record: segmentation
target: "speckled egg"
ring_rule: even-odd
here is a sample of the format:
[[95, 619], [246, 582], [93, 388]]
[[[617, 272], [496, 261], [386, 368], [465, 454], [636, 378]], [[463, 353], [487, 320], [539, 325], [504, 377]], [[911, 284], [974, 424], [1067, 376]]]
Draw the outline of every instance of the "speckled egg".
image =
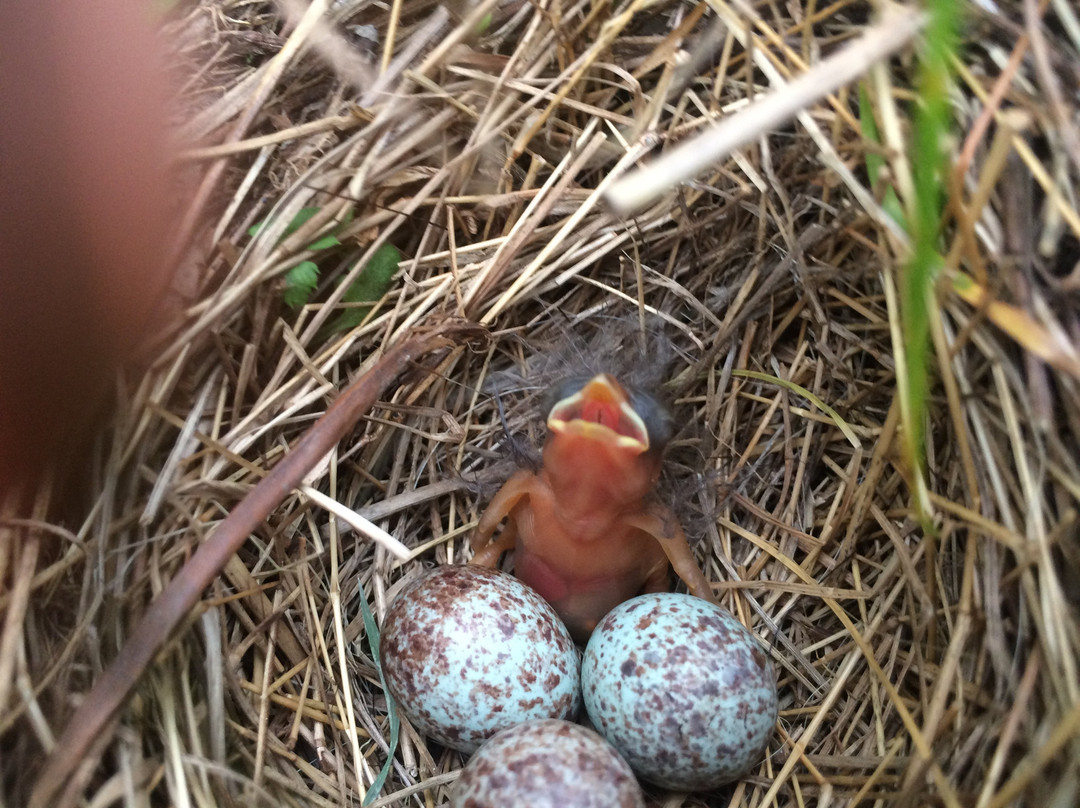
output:
[[454, 788], [450, 803], [451, 808], [509, 808], [516, 805], [536, 808], [644, 808], [643, 794], [630, 767], [608, 743], [595, 732], [565, 721], [542, 720], [527, 722], [501, 732], [485, 743], [468, 762]]
[[586, 710], [596, 729], [614, 745], [640, 777], [665, 787], [678, 790], [707, 790], [736, 779], [760, 759], [773, 732], [778, 710], [775, 676], [770, 661], [754, 636], [728, 612], [697, 597], [672, 593], [641, 595], [614, 608], [599, 624], [588, 643], [582, 664], [582, 686]]
[[572, 718], [580, 708], [579, 654], [565, 626], [542, 598], [509, 574], [474, 566], [443, 566], [408, 584], [388, 607], [379, 644], [386, 685], [408, 719], [419, 731], [454, 749], [470, 753], [498, 731], [535, 718]]

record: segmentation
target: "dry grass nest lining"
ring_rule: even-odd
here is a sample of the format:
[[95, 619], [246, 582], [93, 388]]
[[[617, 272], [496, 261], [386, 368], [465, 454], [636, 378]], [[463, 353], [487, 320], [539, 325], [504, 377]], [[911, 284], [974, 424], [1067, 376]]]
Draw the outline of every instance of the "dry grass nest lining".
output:
[[[634, 345], [634, 324], [659, 318], [670, 349], [663, 376], [680, 426], [668, 466], [668, 495], [686, 504], [698, 555], [724, 601], [771, 649], [780, 674], [781, 720], [767, 759], [736, 786], [685, 804], [818, 804], [1073, 805], [1080, 790], [1080, 638], [1077, 633], [1078, 378], [1067, 335], [1076, 336], [1077, 175], [1075, 74], [1078, 52], [1064, 3], [1051, 3], [1043, 27], [1030, 27], [1017, 4], [970, 16], [954, 111], [965, 171], [950, 192], [946, 252], [987, 294], [975, 308], [942, 285], [932, 331], [938, 355], [926, 453], [934, 532], [918, 525], [898, 452], [895, 283], [904, 251], [866, 186], [865, 154], [882, 153], [900, 187], [912, 157], [888, 122], [910, 104], [910, 58], [874, 70], [864, 85], [887, 147], [869, 142], [858, 122], [854, 86], [807, 108], [825, 140], [811, 138], [804, 122], [770, 133], [630, 221], [610, 215], [595, 190], [632, 143], [682, 140], [773, 88], [753, 61], [767, 59], [788, 76], [862, 32], [870, 10], [857, 2], [802, 9], [761, 5], [749, 61], [744, 31], [714, 26], [729, 6], [508, 3], [453, 11], [417, 1], [387, 10], [348, 2], [326, 15], [349, 37], [285, 57], [296, 37], [266, 6], [205, 2], [168, 23], [190, 96], [186, 135], [214, 142], [254, 103], [251, 131], [234, 130], [212, 224], [193, 238], [192, 303], [160, 348], [160, 359], [122, 401], [99, 450], [82, 516], [51, 521], [53, 490], [42, 488], [32, 522], [4, 522], [13, 540], [0, 545], [5, 618], [0, 672], [3, 796], [10, 805], [24, 804], [43, 755], [157, 590], [374, 355], [410, 329], [462, 312], [494, 329], [490, 346], [462, 346], [421, 362], [308, 479], [308, 485], [376, 521], [415, 553], [402, 563], [298, 493], [289, 496], [235, 558], [127, 704], [81, 787], [90, 803], [355, 805], [387, 757], [387, 707], [361, 624], [359, 597], [381, 612], [396, 585], [430, 565], [463, 561], [468, 528], [512, 464], [488, 379], [499, 373], [510, 436], [535, 447], [543, 437], [531, 400], [539, 383], [589, 350], [612, 351], [618, 333]], [[384, 241], [403, 250], [402, 274], [362, 328], [315, 341], [343, 288], [333, 282]], [[405, 729], [378, 805], [442, 805], [463, 760]], [[314, 234], [352, 215], [323, 271], [318, 303], [298, 313], [281, 305], [282, 274], [304, 257]], [[304, 205], [321, 209], [306, 229], [279, 242], [282, 229]], [[1004, 105], [1027, 111], [1026, 131], [1011, 132], [1000, 115]], [[679, 49], [705, 56], [680, 73]], [[246, 228], [269, 216], [272, 223], [254, 240]]]

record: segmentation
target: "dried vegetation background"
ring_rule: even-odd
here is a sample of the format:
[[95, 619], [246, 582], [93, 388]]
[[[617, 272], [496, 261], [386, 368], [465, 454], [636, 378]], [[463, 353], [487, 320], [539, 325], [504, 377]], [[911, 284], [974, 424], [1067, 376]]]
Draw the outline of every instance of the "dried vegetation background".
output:
[[[132, 624], [193, 551], [378, 353], [411, 330], [461, 315], [489, 326], [492, 336], [424, 357], [244, 545], [145, 676], [76, 779], [86, 806], [358, 806], [388, 757], [388, 713], [358, 605], [365, 598], [378, 616], [397, 584], [430, 565], [465, 561], [469, 528], [501, 480], [544, 438], [535, 402], [545, 382], [570, 366], [646, 370], [671, 402], [679, 426], [664, 481], [724, 602], [771, 650], [780, 679], [781, 718], [767, 758], [742, 781], [721, 792], [687, 798], [653, 792], [657, 805], [1076, 805], [1080, 799], [1079, 311], [1080, 27], [1069, 1], [983, 2], [968, 6], [954, 89], [955, 167], [943, 222], [946, 265], [932, 305], [933, 377], [926, 446], [928, 522], [912, 511], [911, 471], [900, 459], [896, 289], [908, 248], [888, 212], [892, 196], [908, 204], [915, 42], [831, 97], [806, 102], [808, 117], [768, 132], [634, 217], [616, 217], [599, 196], [611, 176], [730, 115], [859, 36], [874, 22], [872, 3], [754, 3], [754, 16], [724, 2], [632, 2], [338, 3], [290, 18], [270, 3], [209, 1], [177, 7], [165, 28], [183, 91], [175, 124], [185, 142], [207, 144], [185, 152], [177, 221], [192, 232], [176, 293], [177, 324], [156, 343], [151, 370], [126, 380], [77, 507], [59, 510], [46, 486], [34, 514], [7, 514], [1, 551], [0, 768], [4, 804], [23, 805], [74, 706], [122, 647]], [[443, 805], [463, 760], [403, 728], [388, 778], [369, 805]], [[326, 335], [348, 281], [387, 242], [402, 251], [401, 271], [361, 327]], [[306, 258], [318, 259], [320, 285], [307, 307], [282, 304], [285, 272]], [[407, 560], [328, 513], [326, 498], [373, 521], [409, 548]], [[301, 232], [281, 236], [302, 207], [319, 208]], [[314, 254], [305, 247], [332, 230], [341, 244]]]

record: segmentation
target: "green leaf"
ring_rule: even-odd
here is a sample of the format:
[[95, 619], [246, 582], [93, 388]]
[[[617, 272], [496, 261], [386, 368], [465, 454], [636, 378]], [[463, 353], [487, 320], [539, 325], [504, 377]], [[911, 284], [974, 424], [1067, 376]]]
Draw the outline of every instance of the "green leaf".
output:
[[[283, 301], [292, 308], [299, 308], [308, 302], [317, 285], [319, 268], [313, 261], [307, 260], [300, 263], [286, 274], [286, 285], [283, 294]], [[353, 218], [353, 213], [349, 210], [333, 231], [321, 237], [307, 246], [306, 251], [317, 252], [341, 246], [341, 242], [337, 235]], [[282, 234], [282, 239], [294, 233], [320, 211], [319, 206], [304, 207], [297, 213]], [[255, 236], [263, 230], [269, 219], [265, 219], [248, 229], [249, 235]]]
[[302, 262], [285, 274], [286, 289], [283, 293], [283, 301], [292, 308], [299, 308], [307, 302], [317, 286], [319, 271], [318, 266], [313, 262], [309, 260]]
[[[304, 224], [320, 211], [320, 207], [305, 207], [300, 210], [286, 228], [282, 237], [283, 238], [295, 232]], [[261, 232], [269, 221], [269, 218], [252, 226], [248, 231], [249, 235], [254, 236]]]
[[316, 251], [331, 248], [329, 247], [340, 246], [341, 244], [340, 240], [335, 235], [330, 234], [319, 239], [306, 247], [307, 250], [312, 251]]
[[[342, 301], [346, 303], [374, 303], [383, 297], [390, 289], [399, 264], [402, 258], [400, 251], [392, 245], [386, 244], [379, 248], [343, 296]], [[326, 337], [358, 326], [370, 312], [372, 306], [360, 306], [347, 308], [323, 329], [321, 336]]]
[[[337, 238], [337, 234], [352, 220], [351, 210], [339, 225], [330, 233], [307, 245], [306, 250], [311, 251], [318, 251], [342, 245], [341, 241]], [[320, 211], [320, 207], [305, 207], [300, 210], [285, 229], [282, 235], [282, 240], [296, 231]], [[252, 226], [248, 231], [249, 235], [254, 236], [261, 232], [270, 219], [266, 219]]]

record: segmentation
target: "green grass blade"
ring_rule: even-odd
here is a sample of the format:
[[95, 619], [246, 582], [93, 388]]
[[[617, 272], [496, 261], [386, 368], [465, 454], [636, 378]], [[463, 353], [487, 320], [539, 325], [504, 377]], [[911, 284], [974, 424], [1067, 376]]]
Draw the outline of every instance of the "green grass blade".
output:
[[912, 238], [912, 254], [900, 276], [899, 291], [904, 363], [898, 367], [900, 391], [905, 453], [915, 479], [916, 506], [923, 523], [930, 521], [923, 474], [925, 463], [925, 428], [930, 386], [930, 328], [932, 309], [936, 304], [934, 286], [943, 263], [939, 250], [940, 228], [944, 199], [944, 179], [949, 168], [946, 158], [946, 143], [951, 126], [951, 110], [948, 95], [950, 76], [949, 63], [956, 49], [959, 8], [958, 0], [936, 0], [927, 6], [930, 14], [918, 76], [918, 97], [915, 109], [912, 140], [914, 197], [910, 202], [907, 220]]
[[360, 606], [362, 618], [372, 658], [379, 675], [385, 695], [390, 732], [388, 755], [384, 765], [368, 790], [362, 805], [368, 805], [377, 797], [384, 785], [392, 767], [400, 734], [400, 723], [394, 700], [386, 686], [379, 650], [380, 635], [362, 585], [360, 585]]

